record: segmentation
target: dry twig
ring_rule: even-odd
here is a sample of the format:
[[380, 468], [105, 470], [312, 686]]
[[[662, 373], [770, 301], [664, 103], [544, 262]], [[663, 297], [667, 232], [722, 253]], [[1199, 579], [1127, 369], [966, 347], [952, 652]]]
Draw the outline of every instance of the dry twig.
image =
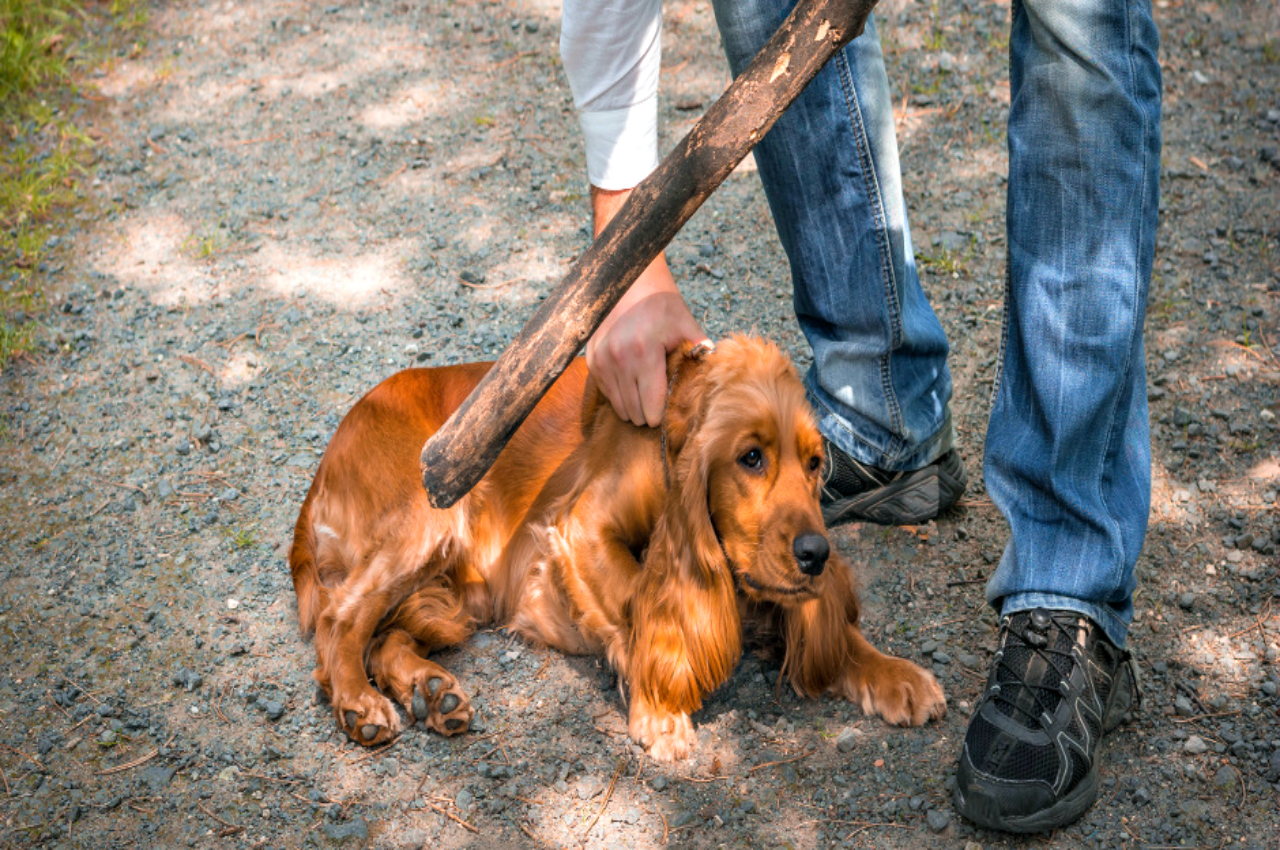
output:
[[600, 808], [584, 832], [584, 838], [589, 835], [591, 830], [598, 821], [609, 803], [615, 788], [618, 779], [631, 760], [629, 759], [624, 762], [620, 762], [612, 778], [603, 801]]
[[147, 754], [132, 761], [103, 770], [97, 772], [97, 775], [102, 776], [109, 775], [125, 771], [139, 766], [149, 761], [158, 755], [158, 748]]
[[428, 802], [427, 807], [443, 815], [474, 834], [479, 834], [480, 830], [473, 825], [463, 820], [452, 813]]

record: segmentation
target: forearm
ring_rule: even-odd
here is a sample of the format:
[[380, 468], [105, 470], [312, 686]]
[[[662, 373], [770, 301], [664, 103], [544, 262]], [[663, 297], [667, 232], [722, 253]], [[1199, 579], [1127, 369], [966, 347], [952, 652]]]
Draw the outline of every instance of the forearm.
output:
[[640, 183], [657, 165], [657, 93], [661, 54], [661, 0], [564, 0], [560, 49], [584, 135], [590, 184], [608, 190], [626, 190]]

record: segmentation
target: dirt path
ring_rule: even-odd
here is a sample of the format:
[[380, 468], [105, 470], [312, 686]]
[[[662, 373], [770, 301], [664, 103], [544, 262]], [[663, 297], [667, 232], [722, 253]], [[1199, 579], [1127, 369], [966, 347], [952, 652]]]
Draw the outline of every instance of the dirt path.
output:
[[[552, 2], [183, 2], [155, 5], [147, 48], [97, 71], [89, 113], [103, 139], [93, 181], [97, 207], [69, 224], [40, 357], [8, 369], [0, 390], [0, 810], [0, 846], [35, 847], [816, 847], [1280, 847], [1280, 585], [1277, 581], [1280, 381], [1280, 18], [1270, 2], [1159, 3], [1166, 95], [1163, 213], [1147, 334], [1157, 479], [1132, 639], [1146, 672], [1146, 711], [1108, 746], [1102, 804], [1060, 834], [1030, 842], [974, 831], [953, 814], [948, 797], [957, 747], [982, 682], [995, 628], [981, 595], [1006, 533], [978, 481], [958, 513], [917, 530], [852, 527], [834, 535], [842, 553], [862, 570], [869, 632], [883, 647], [933, 663], [953, 707], [945, 721], [916, 731], [888, 728], [840, 702], [799, 700], [773, 688], [777, 668], [750, 656], [697, 719], [702, 750], [690, 763], [659, 767], [630, 745], [612, 676], [592, 660], [562, 658], [487, 632], [442, 657], [480, 706], [478, 727], [458, 740], [412, 730], [388, 749], [367, 753], [347, 741], [312, 695], [312, 647], [299, 638], [283, 549], [320, 452], [346, 408], [395, 368], [494, 357], [587, 242], [581, 144], [557, 53], [559, 5]], [[940, 0], [935, 5], [887, 3], [882, 15], [919, 261], [953, 346], [956, 421], [971, 477], [977, 479], [1001, 312], [1008, 3]], [[752, 329], [778, 339], [803, 366], [807, 352], [791, 317], [786, 266], [751, 169], [732, 177], [680, 235], [669, 256], [696, 312], [713, 336]], [[662, 109], [667, 145], [685, 131], [727, 82], [708, 6], [668, 2]]]

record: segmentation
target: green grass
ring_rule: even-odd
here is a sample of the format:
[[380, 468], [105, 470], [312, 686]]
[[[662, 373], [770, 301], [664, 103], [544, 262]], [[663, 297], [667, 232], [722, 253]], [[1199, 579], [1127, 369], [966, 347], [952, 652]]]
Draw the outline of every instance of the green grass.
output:
[[936, 274], [962, 274], [966, 272], [965, 260], [968, 258], [966, 252], [948, 250], [940, 248], [933, 254], [928, 254], [921, 252], [916, 252], [916, 260], [918, 265], [928, 269]]
[[240, 528], [230, 533], [231, 542], [234, 549], [240, 550], [252, 547], [258, 544], [258, 539], [256, 533], [253, 529], [245, 528]]
[[[79, 0], [0, 0], [0, 370], [30, 350], [38, 327], [29, 317], [45, 307], [45, 276], [41, 267], [49, 258], [51, 239], [60, 229], [60, 219], [84, 200], [79, 184], [93, 158], [92, 141], [69, 115], [75, 110], [79, 77], [126, 43], [140, 50], [135, 38], [146, 21], [146, 11], [138, 0], [115, 0], [87, 5]], [[94, 26], [106, 18], [113, 26]], [[94, 33], [111, 32], [110, 40]]]

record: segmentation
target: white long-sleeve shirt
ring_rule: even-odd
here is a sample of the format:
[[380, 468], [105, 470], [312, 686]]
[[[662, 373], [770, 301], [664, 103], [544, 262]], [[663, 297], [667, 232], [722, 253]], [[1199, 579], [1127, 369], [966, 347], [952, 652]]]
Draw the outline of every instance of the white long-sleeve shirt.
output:
[[657, 129], [657, 94], [661, 54], [661, 0], [563, 0], [560, 50], [584, 135], [590, 184], [606, 190], [630, 189], [642, 181], [658, 164]]

